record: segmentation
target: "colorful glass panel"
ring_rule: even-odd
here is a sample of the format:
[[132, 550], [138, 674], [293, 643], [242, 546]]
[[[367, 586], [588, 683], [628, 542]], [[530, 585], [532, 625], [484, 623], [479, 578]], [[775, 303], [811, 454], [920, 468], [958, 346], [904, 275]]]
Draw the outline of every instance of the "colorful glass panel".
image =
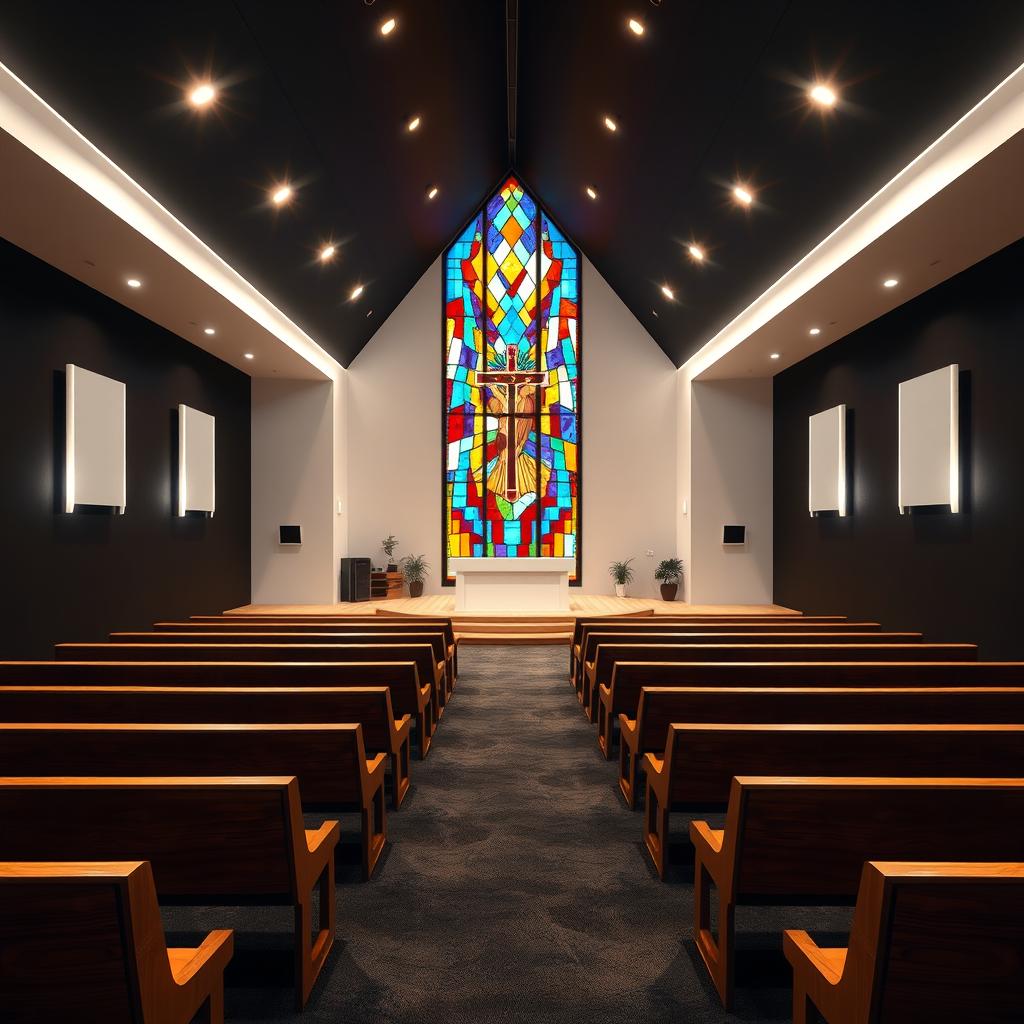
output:
[[445, 558], [462, 556], [525, 557], [544, 555], [579, 557], [579, 259], [575, 249], [514, 177], [509, 178], [448, 250], [445, 260], [445, 424], [446, 518]]

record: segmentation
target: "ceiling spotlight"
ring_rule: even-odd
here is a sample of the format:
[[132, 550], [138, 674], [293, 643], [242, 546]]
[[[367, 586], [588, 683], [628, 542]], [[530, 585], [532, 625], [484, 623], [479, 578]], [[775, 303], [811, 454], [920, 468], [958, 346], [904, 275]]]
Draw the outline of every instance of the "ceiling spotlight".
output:
[[290, 201], [293, 195], [293, 189], [288, 184], [283, 184], [276, 188], [271, 194], [271, 200], [275, 205], [280, 206]]
[[673, 290], [667, 285], [662, 285], [661, 290], [663, 294], [667, 299], [672, 300], [675, 298]]
[[603, 122], [606, 128], [610, 131], [614, 133], [618, 130], [618, 126], [616, 122], [613, 118], [609, 116], [605, 116]]
[[208, 336], [212, 336], [216, 334], [215, 328], [211, 327], [204, 328], [204, 333]]
[[780, 359], [780, 353], [771, 353], [770, 355], [770, 359], [772, 360], [776, 360]]
[[253, 353], [247, 352], [243, 354], [245, 359], [248, 360], [253, 360], [255, 357]]
[[193, 87], [188, 98], [191, 105], [197, 108], [202, 108], [211, 104], [216, 98], [216, 90], [212, 84], [208, 83], [202, 83]]
[[436, 186], [431, 186], [427, 192], [427, 200], [433, 200], [439, 193], [439, 188], [435, 185]]
[[327, 244], [322, 247], [319, 253], [319, 260], [324, 263], [331, 261], [336, 253], [336, 246], [333, 244]]
[[642, 36], [645, 31], [645, 27], [641, 22], [634, 18], [630, 18], [627, 23], [629, 29], [635, 36]]
[[407, 124], [407, 131], [412, 132], [416, 131], [420, 125], [421, 121], [421, 117], [417, 115], [410, 119]]
[[382, 36], [388, 36], [393, 32], [397, 25], [397, 20], [392, 17], [383, 22], [380, 27], [380, 32]]
[[817, 327], [812, 327], [809, 331], [810, 336], [816, 336], [821, 333], [821, 329]]
[[733, 188], [732, 193], [736, 201], [745, 206], [750, 206], [753, 201], [753, 194], [745, 187], [741, 185], [737, 185]]
[[595, 189], [591, 186], [587, 186], [585, 190], [588, 197], [592, 200], [597, 200], [597, 193]]
[[833, 89], [827, 85], [819, 83], [814, 86], [809, 92], [809, 96], [814, 102], [823, 107], [832, 107], [836, 103], [837, 95]]
[[140, 288], [142, 284], [141, 280], [134, 278], [128, 278], [126, 281], [127, 286], [131, 288], [136, 289]]
[[687, 251], [692, 259], [697, 262], [701, 262], [705, 259], [705, 254], [702, 248], [695, 244], [689, 244]]
[[353, 301], [357, 300], [360, 297], [364, 290], [364, 286], [358, 284], [352, 291], [350, 295], [350, 300]]
[[899, 284], [898, 279], [893, 278], [889, 278], [883, 281], [883, 286], [886, 288], [894, 288]]

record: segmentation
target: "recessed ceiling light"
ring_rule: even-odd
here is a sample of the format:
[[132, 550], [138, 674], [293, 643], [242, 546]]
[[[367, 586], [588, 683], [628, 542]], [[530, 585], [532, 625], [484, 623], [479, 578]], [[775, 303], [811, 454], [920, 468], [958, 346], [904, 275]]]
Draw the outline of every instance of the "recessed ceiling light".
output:
[[131, 288], [136, 289], [140, 288], [142, 284], [141, 280], [134, 278], [128, 278], [126, 281], [127, 286]]
[[595, 189], [591, 186], [587, 186], [585, 190], [588, 197], [592, 200], [597, 200], [597, 193]]
[[810, 336], [816, 336], [821, 333], [821, 329], [817, 327], [812, 327], [809, 331]]
[[411, 118], [408, 122], [406, 127], [409, 132], [413, 132], [417, 130], [421, 123], [421, 119], [418, 115]]
[[248, 360], [253, 360], [255, 357], [253, 353], [247, 352], [245, 353], [244, 354], [244, 358]]
[[215, 328], [211, 327], [207, 327], [203, 329], [205, 334], [209, 336], [212, 336], [216, 334]]
[[781, 359], [780, 358], [780, 353], [771, 353], [770, 355], [770, 359], [775, 360]]
[[287, 184], [282, 184], [275, 189], [271, 194], [271, 199], [274, 204], [280, 206], [290, 201], [293, 195], [293, 190], [291, 186]]
[[197, 108], [202, 108], [211, 104], [216, 98], [217, 93], [215, 87], [209, 83], [202, 83], [193, 87], [189, 94], [188, 98], [191, 105]]
[[354, 301], [360, 297], [364, 290], [364, 286], [358, 284], [352, 291], [350, 295], [350, 300]]
[[667, 285], [662, 285], [661, 290], [663, 294], [666, 298], [670, 300], [674, 300], [674, 293], [672, 289]]
[[630, 18], [627, 23], [629, 30], [637, 36], [642, 36], [645, 31], [645, 27], [641, 22], [634, 18]]
[[749, 189], [742, 185], [737, 184], [733, 189], [732, 193], [736, 201], [745, 206], [750, 206], [753, 201], [753, 194]]
[[831, 87], [825, 84], [819, 83], [814, 86], [809, 92], [809, 97], [817, 104], [824, 107], [833, 107], [837, 100], [837, 94]]
[[439, 193], [439, 189], [436, 185], [430, 187], [427, 192], [427, 200], [433, 200]]
[[893, 278], [889, 278], [883, 281], [883, 286], [886, 288], [894, 288], [899, 284], [898, 279]]
[[618, 126], [616, 122], [613, 118], [609, 116], [605, 116], [603, 122], [605, 126], [609, 131], [614, 132], [618, 131]]
[[336, 253], [336, 246], [333, 244], [326, 244], [320, 249], [319, 256], [320, 261], [325, 263], [331, 261], [334, 257]]
[[692, 259], [697, 262], [701, 262], [705, 259], [705, 254], [702, 248], [695, 244], [690, 244], [687, 251]]
[[397, 20], [392, 17], [383, 22], [380, 27], [380, 31], [381, 35], [386, 36], [390, 35], [393, 32], [397, 25]]

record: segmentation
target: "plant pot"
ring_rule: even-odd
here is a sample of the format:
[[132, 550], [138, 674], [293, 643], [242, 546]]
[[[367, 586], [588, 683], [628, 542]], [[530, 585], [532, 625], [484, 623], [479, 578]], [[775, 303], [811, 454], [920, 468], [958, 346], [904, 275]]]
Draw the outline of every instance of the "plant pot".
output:
[[674, 601], [676, 597], [678, 589], [678, 584], [674, 583], [662, 583], [660, 586], [661, 597], [663, 601]]
[[409, 582], [410, 597], [415, 598], [419, 597], [422, 595], [424, 587], [424, 582], [421, 580]]
[[620, 598], [624, 598], [626, 595], [626, 586], [623, 584], [618, 584], [618, 582], [615, 586], [615, 595]]

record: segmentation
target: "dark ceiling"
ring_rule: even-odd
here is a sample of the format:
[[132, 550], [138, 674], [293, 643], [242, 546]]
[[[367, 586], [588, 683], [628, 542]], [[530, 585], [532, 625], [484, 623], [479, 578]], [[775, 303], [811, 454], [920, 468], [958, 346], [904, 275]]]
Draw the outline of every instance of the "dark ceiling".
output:
[[[679, 364], [1024, 60], [1024, 3], [767, 0], [737, 4], [665, 0], [491, 0], [347, 0], [155, 2], [24, 0], [0, 8], [0, 59], [342, 362], [349, 363], [512, 163], [672, 359]], [[510, 152], [506, 49], [509, 8], [517, 34], [515, 148]], [[200, 115], [182, 102], [184, 88], [209, 74], [220, 86], [218, 105]], [[838, 86], [841, 102], [826, 113], [808, 106], [805, 89], [818, 77]], [[293, 204], [277, 210], [266, 200], [269, 186], [286, 178], [297, 188]], [[746, 211], [730, 200], [729, 188], [739, 178], [753, 186], [756, 204]], [[328, 238], [339, 244], [335, 262], [320, 266], [316, 249]], [[709, 258], [699, 267], [685, 253], [691, 239], [705, 247]], [[630, 16], [645, 24], [640, 38], [625, 27]], [[378, 26], [393, 15], [398, 27], [384, 38]], [[607, 113], [620, 124], [614, 135], [602, 126]], [[413, 114], [423, 119], [416, 133], [404, 129]], [[662, 296], [661, 284], [672, 286], [675, 302]], [[358, 283], [366, 288], [355, 302], [348, 297]]]

